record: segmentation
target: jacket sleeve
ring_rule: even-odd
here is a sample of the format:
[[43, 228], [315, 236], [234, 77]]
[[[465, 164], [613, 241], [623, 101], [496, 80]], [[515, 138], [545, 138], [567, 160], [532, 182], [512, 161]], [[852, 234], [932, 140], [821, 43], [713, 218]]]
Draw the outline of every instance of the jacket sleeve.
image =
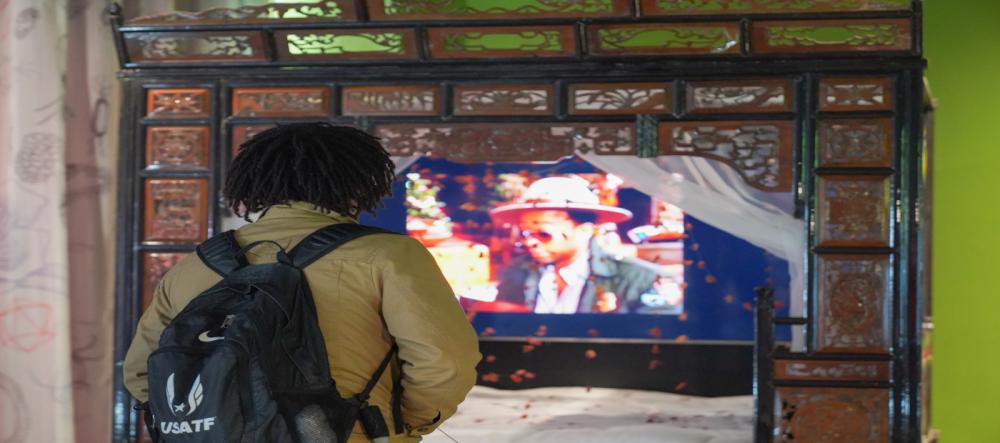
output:
[[404, 238], [383, 249], [373, 265], [374, 277], [382, 292], [382, 311], [388, 330], [398, 345], [402, 371], [402, 409], [404, 421], [411, 435], [420, 435], [432, 432], [439, 424], [452, 415], [475, 383], [477, 362], [481, 359], [476, 335], [455, 297], [454, 293], [430, 253], [416, 240]]
[[150, 305], [144, 312], [139, 321], [135, 335], [126, 355], [123, 367], [123, 378], [126, 389], [139, 401], [144, 402], [148, 400], [147, 363], [148, 355], [156, 348], [161, 334], [174, 315], [174, 311], [169, 299], [165, 287], [169, 281], [165, 278], [160, 281], [155, 290]]

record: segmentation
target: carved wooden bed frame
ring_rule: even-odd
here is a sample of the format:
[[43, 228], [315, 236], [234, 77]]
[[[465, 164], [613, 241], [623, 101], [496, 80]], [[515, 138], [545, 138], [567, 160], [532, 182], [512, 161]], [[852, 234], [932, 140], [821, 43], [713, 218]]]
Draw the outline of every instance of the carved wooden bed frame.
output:
[[[552, 160], [580, 151], [614, 155], [698, 155], [729, 163], [760, 191], [793, 191], [797, 214], [807, 226], [806, 280], [803, 315], [775, 318], [767, 289], [760, 292], [755, 354], [756, 441], [917, 442], [926, 429], [929, 349], [921, 349], [929, 318], [928, 282], [929, 212], [927, 156], [931, 115], [923, 81], [921, 2], [906, 0], [516, 0], [507, 8], [482, 9], [446, 0], [335, 0], [312, 4], [286, 4], [145, 17], [124, 23], [116, 6], [111, 10], [124, 94], [120, 146], [120, 231], [118, 253], [115, 364], [119, 369], [138, 318], [161, 274], [219, 228], [225, 208], [218, 195], [221, 175], [236, 146], [257, 131], [279, 122], [316, 119], [361, 126], [378, 134], [395, 155], [426, 153], [462, 161]], [[114, 442], [138, 439], [137, 416], [116, 372]], [[806, 328], [805, 350], [775, 348], [772, 329], [792, 325]], [[760, 139], [780, 140], [776, 149]]]

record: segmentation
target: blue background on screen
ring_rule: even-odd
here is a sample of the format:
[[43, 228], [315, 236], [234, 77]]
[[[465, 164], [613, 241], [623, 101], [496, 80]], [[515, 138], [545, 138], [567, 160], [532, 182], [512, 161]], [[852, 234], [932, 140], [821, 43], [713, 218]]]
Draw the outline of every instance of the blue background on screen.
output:
[[[693, 261], [685, 270], [686, 288], [683, 315], [601, 314], [578, 314], [564, 315], [478, 312], [473, 319], [473, 325], [480, 334], [487, 327], [495, 329], [494, 336], [512, 336], [521, 337], [534, 335], [541, 325], [546, 325], [546, 337], [592, 338], [592, 330], [601, 338], [638, 339], [654, 338], [649, 331], [658, 328], [661, 338], [670, 340], [684, 335], [690, 340], [726, 340], [745, 341], [754, 339], [753, 322], [754, 287], [768, 285], [775, 289], [775, 298], [779, 303], [778, 315], [787, 315], [789, 295], [788, 263], [743, 240], [686, 215], [690, 227], [685, 244], [685, 258]], [[409, 170], [428, 170], [449, 175], [473, 174], [482, 177], [488, 167], [495, 174], [528, 170], [537, 175], [601, 172], [576, 157], [553, 164], [461, 164], [438, 159], [423, 158]], [[404, 233], [406, 217], [404, 180], [401, 175], [394, 187], [393, 196], [387, 199], [375, 218], [366, 214], [360, 222]], [[624, 208], [630, 200], [641, 201], [644, 194], [624, 188], [619, 195]], [[462, 197], [461, 193], [446, 186], [440, 195], [445, 201]], [[777, 331], [778, 340], [788, 340], [790, 335], [786, 327]], [[453, 211], [448, 213], [455, 221], [462, 221]], [[706, 262], [705, 270], [697, 268], [698, 261]], [[705, 278], [710, 275], [715, 277], [715, 283], [708, 283]]]

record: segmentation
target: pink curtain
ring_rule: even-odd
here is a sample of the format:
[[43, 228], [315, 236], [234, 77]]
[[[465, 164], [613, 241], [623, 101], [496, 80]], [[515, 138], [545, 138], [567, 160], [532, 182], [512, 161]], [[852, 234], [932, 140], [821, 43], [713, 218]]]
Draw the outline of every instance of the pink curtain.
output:
[[113, 191], [116, 106], [115, 53], [105, 15], [108, 1], [0, 0], [0, 442], [94, 442], [110, 440], [113, 315]]

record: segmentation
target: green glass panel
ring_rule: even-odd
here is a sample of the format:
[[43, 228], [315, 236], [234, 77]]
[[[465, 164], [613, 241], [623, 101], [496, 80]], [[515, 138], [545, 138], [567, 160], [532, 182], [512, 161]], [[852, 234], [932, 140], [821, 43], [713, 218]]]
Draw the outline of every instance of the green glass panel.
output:
[[660, 11], [672, 13], [693, 12], [724, 12], [729, 11], [744, 12], [756, 10], [762, 11], [785, 10], [798, 10], [807, 11], [811, 10], [824, 11], [877, 10], [891, 10], [908, 9], [912, 0], [654, 0], [656, 8]]
[[544, 32], [494, 33], [471, 32], [457, 33], [451, 33], [444, 35], [444, 49], [450, 51], [485, 51], [498, 50], [531, 52], [540, 51], [559, 51], [563, 50], [559, 31], [545, 31]]
[[726, 28], [714, 27], [686, 27], [682, 28], [628, 29], [602, 29], [597, 32], [600, 43], [600, 48], [606, 50], [617, 50], [663, 48], [678, 48], [707, 49], [713, 51], [723, 51], [738, 44], [738, 36], [732, 35]]
[[288, 50], [291, 55], [309, 55], [322, 54], [329, 55], [357, 53], [378, 53], [403, 54], [404, 50], [403, 43], [403, 37], [400, 33], [390, 32], [376, 33], [344, 34], [289, 34], [287, 38]]
[[470, 15], [491, 14], [500, 15], [512, 13], [532, 14], [553, 13], [609, 13], [614, 11], [613, 0], [384, 0], [384, 11], [386, 15], [395, 16], [420, 15]]
[[887, 24], [872, 25], [818, 26], [774, 26], [767, 28], [767, 44], [772, 47], [789, 46], [831, 46], [836, 45], [859, 46], [894, 46], [897, 41], [898, 30], [895, 25]]

